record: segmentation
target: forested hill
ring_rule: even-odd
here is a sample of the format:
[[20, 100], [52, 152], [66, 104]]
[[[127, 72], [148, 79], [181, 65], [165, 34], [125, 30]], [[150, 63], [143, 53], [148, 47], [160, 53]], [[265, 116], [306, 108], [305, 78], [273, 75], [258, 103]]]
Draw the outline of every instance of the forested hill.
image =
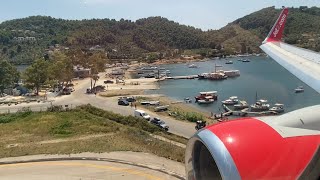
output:
[[[218, 30], [203, 31], [190, 26], [185, 26], [162, 17], [151, 17], [132, 21], [122, 19], [118, 21], [109, 19], [75, 20], [66, 20], [43, 16], [36, 16], [8, 21], [4, 22], [0, 24], [0, 51], [1, 59], [5, 58], [16, 63], [31, 63], [35, 58], [44, 56], [57, 47], [52, 47], [58, 43], [60, 49], [68, 49], [97, 50], [107, 52], [109, 58], [144, 58], [151, 52], [156, 52], [166, 56], [172, 56], [174, 53], [183, 53], [183, 50], [192, 49], [201, 49], [202, 55], [212, 55], [231, 54], [237, 52], [260, 52], [259, 46], [265, 37], [280, 13], [280, 9], [270, 7], [261, 10], [239, 19]], [[285, 29], [285, 42], [320, 51], [319, 39], [320, 31], [320, 8], [309, 8], [301, 7], [299, 8], [291, 8], [289, 12], [288, 24]], [[178, 52], [174, 49], [179, 49]]]

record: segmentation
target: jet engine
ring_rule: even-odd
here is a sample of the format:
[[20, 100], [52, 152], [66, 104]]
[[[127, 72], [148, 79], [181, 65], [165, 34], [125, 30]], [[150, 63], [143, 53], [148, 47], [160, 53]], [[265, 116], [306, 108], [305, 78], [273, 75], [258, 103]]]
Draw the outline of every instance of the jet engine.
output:
[[197, 132], [189, 141], [187, 145], [185, 158], [186, 174], [188, 180], [199, 180], [214, 179], [235, 180], [239, 179], [250, 180], [262, 179], [285, 180], [297, 179], [316, 180], [320, 180], [320, 105], [301, 109], [276, 117], [263, 117], [259, 118], [247, 117], [220, 123], [207, 127]]

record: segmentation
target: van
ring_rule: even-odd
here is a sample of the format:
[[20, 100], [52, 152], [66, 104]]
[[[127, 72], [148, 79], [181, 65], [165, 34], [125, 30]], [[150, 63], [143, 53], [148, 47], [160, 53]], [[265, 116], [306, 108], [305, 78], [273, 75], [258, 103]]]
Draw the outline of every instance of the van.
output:
[[135, 110], [134, 113], [135, 118], [136, 117], [140, 117], [145, 119], [149, 121], [150, 119], [150, 115], [148, 115], [145, 111], [141, 110]]

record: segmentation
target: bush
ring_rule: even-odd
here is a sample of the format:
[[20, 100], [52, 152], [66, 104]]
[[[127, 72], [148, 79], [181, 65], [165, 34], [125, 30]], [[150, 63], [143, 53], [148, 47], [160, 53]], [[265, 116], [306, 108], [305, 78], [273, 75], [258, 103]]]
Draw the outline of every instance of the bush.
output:
[[53, 105], [55, 106], [48, 107], [47, 110], [49, 112], [61, 112], [63, 109], [64, 108], [60, 105]]
[[98, 116], [114, 121], [123, 125], [126, 125], [131, 127], [135, 127], [151, 133], [159, 131], [161, 131], [161, 129], [155, 126], [154, 126], [147, 121], [136, 117], [130, 116], [123, 116], [109, 111], [105, 111], [101, 109], [99, 109], [90, 105], [84, 105], [77, 108], [83, 110], [91, 114]]

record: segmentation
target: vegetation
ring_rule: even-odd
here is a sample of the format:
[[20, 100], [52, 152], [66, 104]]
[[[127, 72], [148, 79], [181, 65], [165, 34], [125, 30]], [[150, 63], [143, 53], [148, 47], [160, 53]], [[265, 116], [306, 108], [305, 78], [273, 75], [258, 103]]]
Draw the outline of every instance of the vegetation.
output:
[[[258, 47], [269, 31], [281, 11], [272, 7], [268, 7], [239, 19], [218, 30], [203, 31], [199, 29], [174, 22], [162, 17], [152, 17], [140, 19], [134, 22], [129, 20], [122, 19], [118, 21], [112, 19], [70, 20], [56, 19], [51, 17], [37, 16], [7, 21], [0, 24], [0, 44], [1, 56], [15, 63], [29, 63], [38, 58], [43, 57], [48, 58], [55, 49], [79, 56], [86, 56], [87, 53], [94, 52], [106, 53], [109, 59], [137, 59], [146, 60], [151, 62], [155, 59], [160, 58], [164, 58], [177, 57], [186, 50], [203, 49], [209, 49], [200, 53], [205, 56], [216, 56], [238, 52], [260, 52]], [[320, 34], [320, 8], [314, 7], [309, 8], [305, 7], [298, 8], [290, 8], [290, 15], [288, 19], [288, 23], [285, 29], [285, 40], [289, 43], [316, 50], [320, 50], [318, 34]], [[73, 61], [78, 61], [79, 57], [68, 56], [72, 57]]]
[[184, 149], [163, 141], [156, 139], [149, 135], [152, 133], [180, 142], [185, 143], [186, 139], [177, 136], [173, 136], [157, 127], [147, 122], [137, 118], [122, 116], [87, 105], [65, 112], [32, 112], [28, 110], [14, 114], [6, 115], [0, 115], [0, 133], [1, 137], [0, 144], [0, 157], [5, 157], [38, 154], [62, 154], [86, 152], [134, 151], [152, 153], [164, 157], [178, 161], [183, 162], [184, 153]]
[[18, 82], [19, 76], [19, 74], [16, 68], [9, 63], [8, 61], [4, 60], [0, 61], [0, 97], [1, 97], [5, 88], [14, 86], [14, 83]]

